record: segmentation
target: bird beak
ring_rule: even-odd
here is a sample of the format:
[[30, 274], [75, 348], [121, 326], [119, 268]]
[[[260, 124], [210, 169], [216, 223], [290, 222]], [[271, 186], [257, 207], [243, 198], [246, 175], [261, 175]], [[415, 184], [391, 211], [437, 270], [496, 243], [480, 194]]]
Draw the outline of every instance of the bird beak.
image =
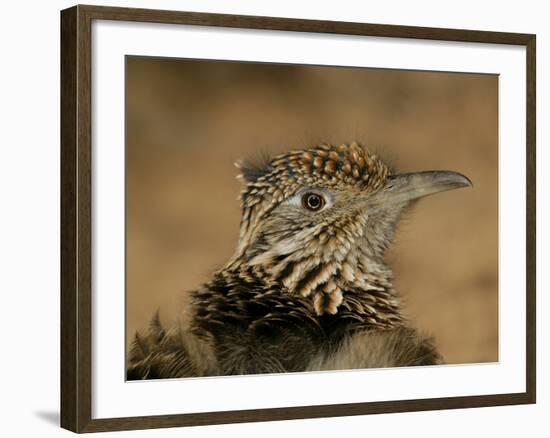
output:
[[451, 171], [423, 171], [421, 172], [406, 173], [389, 176], [383, 190], [386, 200], [390, 200], [393, 203], [406, 203], [413, 200], [433, 194], [449, 190], [466, 187], [473, 187], [472, 182], [465, 176], [459, 173]]

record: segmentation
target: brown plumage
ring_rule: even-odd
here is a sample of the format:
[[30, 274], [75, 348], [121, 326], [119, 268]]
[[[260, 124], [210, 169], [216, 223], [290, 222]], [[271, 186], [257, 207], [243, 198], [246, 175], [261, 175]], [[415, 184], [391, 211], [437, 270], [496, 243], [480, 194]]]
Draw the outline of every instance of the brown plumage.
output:
[[416, 199], [437, 192], [472, 185], [462, 174], [446, 171], [420, 172], [394, 175], [379, 158], [355, 144], [338, 146], [324, 145], [280, 155], [259, 166], [238, 163], [244, 187], [241, 196], [242, 212], [239, 241], [234, 255], [203, 287], [191, 293], [178, 321], [168, 332], [163, 329], [156, 315], [145, 337], [137, 333], [129, 355], [127, 377], [132, 379], [202, 376], [437, 364], [442, 362], [431, 339], [422, 336], [408, 326], [400, 312], [398, 296], [392, 285], [392, 273], [384, 260], [384, 253], [391, 243], [396, 226], [403, 211]]

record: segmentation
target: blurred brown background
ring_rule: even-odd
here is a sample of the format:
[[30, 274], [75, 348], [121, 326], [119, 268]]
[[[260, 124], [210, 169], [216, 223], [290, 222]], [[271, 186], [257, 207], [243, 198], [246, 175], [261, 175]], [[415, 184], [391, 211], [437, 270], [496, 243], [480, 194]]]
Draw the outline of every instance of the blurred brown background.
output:
[[433, 335], [447, 363], [498, 361], [498, 77], [491, 75], [462, 74], [373, 69], [282, 65], [127, 57], [127, 342], [131, 341], [134, 331], [146, 327], [153, 313], [159, 308], [162, 321], [169, 324], [177, 313], [180, 295], [198, 286], [231, 255], [237, 242], [240, 212], [237, 198], [240, 188], [233, 163], [240, 158], [258, 155], [262, 151], [281, 152], [322, 142], [341, 143], [356, 140], [378, 152], [402, 171], [442, 169], [460, 171], [473, 180], [474, 188], [443, 193], [421, 200], [402, 222], [388, 259], [395, 272], [395, 286], [402, 295], [405, 314], [413, 321], [413, 325]]

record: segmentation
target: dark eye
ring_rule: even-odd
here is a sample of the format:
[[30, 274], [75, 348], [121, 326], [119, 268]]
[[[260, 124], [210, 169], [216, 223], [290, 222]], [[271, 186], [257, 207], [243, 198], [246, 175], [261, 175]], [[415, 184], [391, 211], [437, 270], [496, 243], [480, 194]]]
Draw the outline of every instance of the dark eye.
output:
[[307, 193], [302, 196], [302, 203], [303, 207], [311, 211], [318, 211], [324, 207], [325, 201], [324, 197], [316, 193]]

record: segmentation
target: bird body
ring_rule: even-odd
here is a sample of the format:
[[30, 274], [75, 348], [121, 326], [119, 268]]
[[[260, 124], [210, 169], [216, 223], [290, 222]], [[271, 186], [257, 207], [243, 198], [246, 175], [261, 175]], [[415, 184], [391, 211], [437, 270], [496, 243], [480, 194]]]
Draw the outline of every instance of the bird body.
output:
[[168, 330], [163, 329], [157, 314], [153, 319], [146, 335], [136, 334], [129, 356], [127, 374], [128, 380], [139, 379], [290, 372], [358, 368], [425, 365], [442, 363], [432, 340], [411, 328], [400, 313], [399, 298], [392, 285], [393, 276], [384, 259], [384, 253], [391, 243], [396, 226], [402, 213], [414, 200], [432, 193], [470, 185], [468, 178], [454, 172], [438, 171], [394, 175], [382, 161], [357, 144], [335, 146], [325, 145], [280, 155], [260, 166], [239, 163], [244, 188], [241, 194], [242, 211], [239, 242], [233, 256], [205, 285], [189, 294], [178, 322]]

